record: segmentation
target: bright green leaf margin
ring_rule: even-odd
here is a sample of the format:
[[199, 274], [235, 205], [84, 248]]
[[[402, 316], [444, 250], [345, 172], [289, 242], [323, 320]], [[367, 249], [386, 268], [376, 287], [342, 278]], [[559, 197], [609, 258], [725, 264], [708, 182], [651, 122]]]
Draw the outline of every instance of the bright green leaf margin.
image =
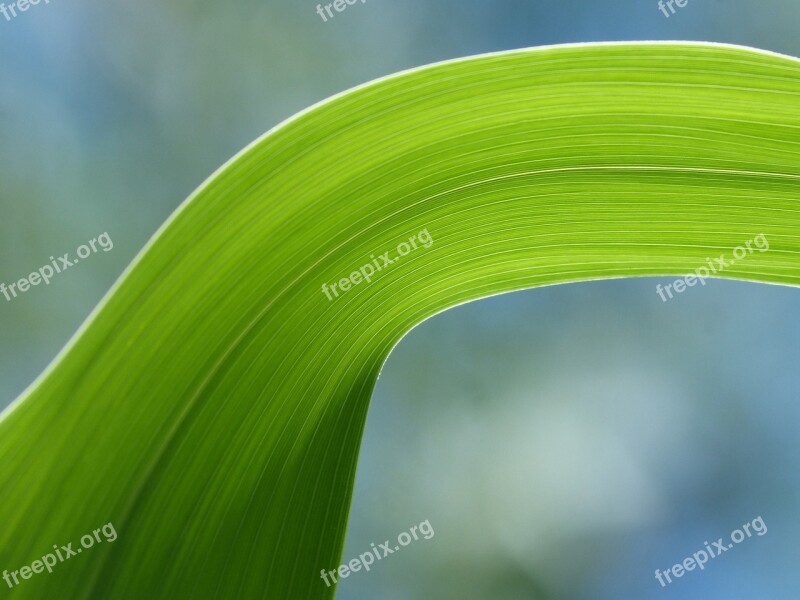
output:
[[[19, 599], [315, 599], [333, 596], [318, 574], [339, 564], [361, 437], [370, 397], [381, 366], [398, 340], [420, 321], [457, 304], [513, 290], [592, 279], [684, 274], [761, 233], [772, 246], [723, 273], [729, 278], [796, 285], [800, 279], [800, 63], [792, 58], [725, 45], [649, 43], [553, 47], [481, 56], [429, 66], [379, 80], [327, 100], [278, 126], [225, 165], [186, 202], [153, 239], [46, 373], [5, 413], [0, 424], [0, 569], [17, 569], [111, 520], [119, 533], [117, 542], [101, 544], [14, 589], [0, 592]], [[434, 247], [418, 251], [331, 303], [320, 290], [425, 228], [433, 235]]]

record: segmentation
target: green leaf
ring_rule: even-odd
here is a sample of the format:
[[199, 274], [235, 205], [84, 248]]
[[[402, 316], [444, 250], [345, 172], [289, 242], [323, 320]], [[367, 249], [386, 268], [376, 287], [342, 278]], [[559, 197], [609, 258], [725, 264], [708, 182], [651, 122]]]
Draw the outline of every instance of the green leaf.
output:
[[[362, 431], [374, 382], [391, 349], [416, 323], [459, 303], [522, 288], [603, 278], [686, 274], [762, 233], [771, 245], [718, 274], [723, 277], [796, 285], [800, 279], [800, 63], [787, 57], [729, 46], [651, 43], [554, 47], [482, 56], [439, 64], [381, 79], [323, 102], [275, 128], [214, 174], [160, 230], [49, 369], [3, 416], [0, 428], [0, 568], [16, 570], [110, 522], [119, 535], [22, 582], [10, 593], [19, 599], [331, 598], [319, 570], [336, 568], [340, 560]], [[425, 229], [433, 239], [329, 301], [321, 286], [337, 282]]]

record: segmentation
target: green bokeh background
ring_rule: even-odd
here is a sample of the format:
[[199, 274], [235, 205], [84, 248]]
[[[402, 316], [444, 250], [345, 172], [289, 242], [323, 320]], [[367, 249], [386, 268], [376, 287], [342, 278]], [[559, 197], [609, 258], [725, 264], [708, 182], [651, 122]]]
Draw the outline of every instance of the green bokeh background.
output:
[[[800, 598], [799, 491], [800, 294], [795, 289], [716, 281], [663, 304], [650, 279], [561, 286], [498, 297], [454, 309], [421, 325], [399, 345], [382, 372], [367, 425], [345, 557], [349, 559], [427, 519], [437, 534], [342, 582], [339, 599], [480, 598], [511, 599]], [[330, 94], [404, 68], [470, 54], [545, 44], [602, 40], [692, 39], [745, 44], [800, 56], [800, 7], [796, 0], [693, 0], [667, 20], [652, 0], [498, 0], [366, 0], [324, 24], [311, 2], [98, 2], [51, 0], [0, 26], [0, 281], [10, 283], [105, 231], [114, 239], [114, 251], [97, 255], [10, 303], [0, 296], [0, 407], [9, 404], [46, 366], [157, 227], [216, 167], [272, 125]], [[770, 530], [663, 590], [652, 576], [761, 514]]]

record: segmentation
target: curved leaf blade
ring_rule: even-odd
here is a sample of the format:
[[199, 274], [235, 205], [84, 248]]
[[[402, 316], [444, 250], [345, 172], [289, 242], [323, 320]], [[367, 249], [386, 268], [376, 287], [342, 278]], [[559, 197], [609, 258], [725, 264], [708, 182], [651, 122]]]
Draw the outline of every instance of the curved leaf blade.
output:
[[[324, 598], [333, 596], [318, 574], [339, 563], [362, 430], [378, 371], [396, 342], [417, 323], [456, 304], [511, 290], [599, 278], [684, 274], [761, 233], [772, 246], [720, 275], [733, 278], [794, 285], [800, 280], [798, 190], [800, 176], [800, 66], [795, 59], [734, 47], [699, 44], [623, 44], [556, 47], [489, 55], [434, 65], [373, 82], [313, 107], [267, 134], [222, 168], [191, 197], [155, 237], [52, 366], [0, 421], [1, 565], [14, 569], [110, 521], [120, 536], [23, 583], [13, 593], [20, 598]], [[434, 245], [413, 252], [331, 302], [322, 290], [422, 230], [429, 231]]]

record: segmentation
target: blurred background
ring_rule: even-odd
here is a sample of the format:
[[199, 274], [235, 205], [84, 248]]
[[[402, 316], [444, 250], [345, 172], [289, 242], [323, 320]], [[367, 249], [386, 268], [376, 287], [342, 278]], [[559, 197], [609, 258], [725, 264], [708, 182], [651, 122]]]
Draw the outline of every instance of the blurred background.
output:
[[[497, 297], [454, 309], [419, 326], [395, 349], [380, 377], [367, 425], [344, 561], [428, 519], [436, 533], [342, 582], [337, 597], [344, 600], [467, 599], [787, 599], [800, 597], [800, 441], [796, 433], [800, 419], [800, 293], [794, 289], [719, 281], [693, 288], [665, 305], [655, 293], [656, 280], [642, 279], [552, 287]], [[324, 23], [313, 0], [192, 2], [50, 0], [0, 24], [0, 282], [10, 283], [106, 231], [115, 243], [113, 251], [99, 253], [9, 303], [0, 295], [0, 408], [11, 402], [46, 366], [141, 247], [182, 200], [225, 160], [276, 123], [336, 92], [398, 70], [464, 55], [545, 44], [607, 40], [693, 39], [744, 44], [800, 56], [798, 0], [694, 0], [667, 19], [652, 0], [365, 0]], [[761, 515], [769, 530], [662, 589], [653, 575]]]

